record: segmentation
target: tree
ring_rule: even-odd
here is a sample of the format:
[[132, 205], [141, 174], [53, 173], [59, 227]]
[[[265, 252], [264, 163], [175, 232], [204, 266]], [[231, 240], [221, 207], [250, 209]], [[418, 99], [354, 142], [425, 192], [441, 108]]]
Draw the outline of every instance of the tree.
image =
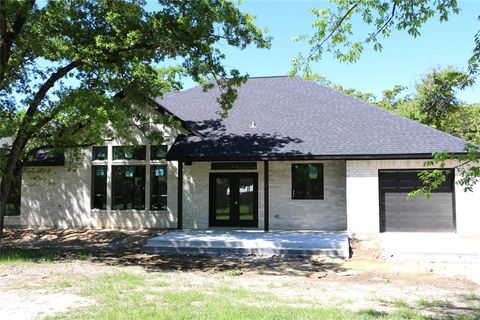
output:
[[[313, 35], [300, 35], [294, 39], [298, 41], [306, 40], [310, 47], [308, 54], [301, 54], [294, 59], [292, 73], [302, 73], [307, 76], [312, 76], [311, 63], [320, 61], [325, 52], [332, 54], [335, 58], [342, 62], [355, 62], [359, 60], [365, 46], [372, 46], [377, 52], [383, 49], [381, 40], [389, 37], [393, 30], [405, 31], [414, 38], [420, 36], [420, 30], [424, 23], [437, 16], [440, 22], [447, 22], [451, 14], [458, 14], [460, 10], [456, 0], [331, 0], [332, 8], [320, 9], [312, 8], [311, 11], [316, 17], [313, 27], [314, 31]], [[471, 58], [469, 60], [469, 70], [472, 75], [478, 73], [478, 64], [480, 57], [480, 31], [474, 36], [474, 46]], [[353, 21], [359, 21], [371, 29], [363, 35], [356, 30]]]
[[439, 129], [445, 131], [445, 121], [450, 114], [457, 112], [460, 108], [460, 102], [456, 96], [458, 90], [466, 87], [471, 81], [467, 74], [451, 67], [444, 69], [435, 69], [422, 77], [421, 81], [417, 86], [417, 92], [413, 100], [414, 105], [419, 109], [423, 117], [419, 121]]
[[[148, 137], [155, 138], [153, 125], [170, 120], [154, 115], [147, 99], [181, 87], [180, 77], [189, 76], [198, 82], [208, 77], [215, 79], [222, 93], [218, 101], [224, 114], [231, 108], [236, 95], [235, 87], [245, 81], [246, 76], [234, 69], [229, 70], [223, 63], [225, 57], [219, 49], [220, 45], [229, 45], [243, 49], [250, 45], [268, 49], [270, 41], [253, 22], [253, 17], [241, 11], [228, 0], [199, 0], [179, 1], [159, 0], [155, 11], [148, 9], [145, 0], [49, 0], [38, 4], [33, 0], [0, 0], [0, 138], [8, 137], [12, 139], [8, 146], [0, 148], [0, 238], [2, 230], [6, 204], [14, 177], [18, 175], [24, 165], [40, 151], [68, 151], [73, 158], [78, 157], [80, 148], [101, 142], [107, 137], [115, 135], [128, 139], [131, 134], [129, 129], [135, 126]], [[163, 64], [171, 64], [177, 62], [177, 66], [159, 68]], [[209, 89], [213, 84], [207, 83], [204, 88]]]
[[[300, 54], [293, 59], [291, 74], [303, 73], [305, 77], [310, 78], [315, 76], [311, 64], [320, 61], [325, 51], [331, 54], [341, 62], [355, 62], [359, 60], [366, 45], [372, 46], [377, 52], [382, 50], [381, 40], [389, 37], [393, 30], [405, 31], [414, 38], [420, 36], [420, 28], [425, 23], [437, 15], [441, 22], [446, 22], [451, 15], [460, 13], [456, 0], [332, 0], [333, 7], [325, 9], [310, 9], [317, 19], [313, 24], [314, 31], [313, 35], [301, 35], [296, 38], [297, 41], [306, 40], [310, 47], [308, 54], [304, 55]], [[480, 176], [478, 166], [480, 162], [480, 155], [477, 148], [473, 145], [466, 145], [467, 160], [464, 155], [432, 154], [433, 160], [426, 165], [436, 164], [444, 167], [446, 159], [456, 160], [462, 164], [461, 173], [469, 184], [466, 189], [471, 189], [477, 182]], [[438, 75], [434, 75], [422, 90], [425, 90], [424, 97], [429, 99], [423, 100], [425, 110], [429, 112], [426, 116], [429, 121], [441, 126], [441, 120], [434, 118], [443, 116], [451, 110], [445, 109], [455, 106], [455, 98], [451, 96], [444, 101], [437, 101], [429, 95], [428, 90], [435, 90]], [[480, 30], [474, 37], [474, 44], [471, 57], [468, 61], [470, 79], [465, 84], [471, 83], [479, 71], [480, 55]], [[427, 194], [439, 179], [438, 169], [430, 176], [422, 175], [425, 186], [423, 192]], [[357, 19], [366, 26], [370, 27], [370, 31], [363, 35], [354, 29], [354, 23]]]

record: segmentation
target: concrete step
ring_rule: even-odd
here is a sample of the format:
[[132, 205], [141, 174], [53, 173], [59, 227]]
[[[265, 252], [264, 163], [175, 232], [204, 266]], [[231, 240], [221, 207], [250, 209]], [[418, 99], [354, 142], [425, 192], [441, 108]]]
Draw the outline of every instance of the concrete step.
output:
[[345, 246], [344, 240], [340, 241], [329, 241], [307, 242], [270, 242], [250, 240], [238, 241], [240, 240], [232, 241], [219, 241], [211, 240], [207, 241], [193, 240], [190, 241], [186, 240], [177, 241], [175, 240], [171, 240], [149, 239], [146, 246], [158, 246], [162, 247], [169, 246], [194, 247], [237, 247], [260, 248], [283, 249], [303, 248], [308, 249], [340, 249]]
[[221, 247], [207, 246], [166, 246], [150, 245], [146, 244], [143, 248], [145, 252], [152, 253], [188, 254], [197, 255], [207, 254], [210, 255], [236, 255], [259, 254], [277, 255], [286, 256], [299, 256], [303, 257], [314, 256], [324, 256], [340, 258], [349, 258], [349, 248], [303, 248], [299, 247], [295, 248], [277, 248], [267, 247], [261, 248], [231, 247], [219, 246]]
[[269, 254], [292, 256], [307, 256], [320, 255], [345, 258], [349, 258], [349, 243], [348, 236], [343, 233], [295, 232], [247, 232], [206, 230], [204, 231], [175, 231], [149, 239], [144, 247], [146, 252], [167, 253], [202, 254], [222, 255]]

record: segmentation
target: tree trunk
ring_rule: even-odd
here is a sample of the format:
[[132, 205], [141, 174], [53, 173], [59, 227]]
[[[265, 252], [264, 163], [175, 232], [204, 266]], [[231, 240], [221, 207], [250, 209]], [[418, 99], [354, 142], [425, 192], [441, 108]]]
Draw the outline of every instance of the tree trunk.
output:
[[6, 204], [8, 198], [9, 198], [11, 191], [12, 181], [12, 177], [8, 175], [4, 175], [0, 183], [0, 242], [3, 237], [4, 219], [6, 211]]
[[20, 172], [22, 166], [21, 157], [27, 141], [28, 137], [24, 131], [20, 130], [13, 142], [10, 150], [8, 153], [6, 164], [3, 169], [2, 178], [0, 184], [0, 238], [1, 240], [3, 235], [4, 219], [6, 211], [6, 202], [11, 192], [11, 188], [14, 176]]

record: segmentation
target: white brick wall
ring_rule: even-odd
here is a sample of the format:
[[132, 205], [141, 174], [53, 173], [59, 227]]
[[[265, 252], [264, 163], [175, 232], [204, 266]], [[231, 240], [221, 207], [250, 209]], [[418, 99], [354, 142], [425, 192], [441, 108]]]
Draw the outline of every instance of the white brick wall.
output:
[[[193, 162], [192, 165], [184, 165], [184, 193], [183, 204], [184, 208], [183, 215], [183, 227], [187, 229], [194, 228], [199, 228], [201, 229], [208, 228], [209, 224], [209, 179], [210, 173], [217, 172], [234, 172], [226, 170], [211, 170], [211, 162]], [[237, 171], [240, 172], [258, 172], [258, 225], [259, 229], [263, 229], [264, 225], [264, 182], [263, 173], [264, 171], [263, 162], [257, 162], [257, 170]]]
[[[346, 197], [345, 184], [345, 161], [299, 161], [295, 162], [287, 161], [271, 161], [270, 166], [270, 228], [273, 230], [277, 229], [286, 230], [332, 230], [339, 231], [346, 230], [347, 223], [345, 201]], [[291, 184], [291, 165], [294, 163], [324, 163], [324, 200], [296, 200], [292, 199]]]
[[[347, 161], [346, 165], [347, 187], [347, 206], [348, 232], [352, 234], [375, 234], [379, 233], [379, 196], [378, 173], [378, 169], [423, 169], [424, 160], [358, 160], [354, 161]], [[480, 192], [480, 188], [478, 185], [473, 192], [466, 193], [456, 183], [455, 188], [455, 206], [457, 226], [457, 233], [462, 234], [480, 234]], [[449, 162], [446, 167], [453, 167], [455, 163]], [[456, 180], [460, 179], [458, 173], [456, 173]]]
[[[177, 226], [176, 220], [177, 202], [177, 163], [156, 161], [155, 164], [168, 164], [168, 169], [167, 184], [168, 182], [167, 210], [149, 212], [149, 193], [150, 185], [149, 180], [150, 164], [146, 162], [134, 162], [146, 166], [146, 210], [105, 210], [91, 209], [91, 179], [92, 175], [91, 168], [91, 148], [85, 150], [85, 159], [80, 166], [71, 171], [68, 170], [68, 158], [64, 167], [25, 167], [22, 174], [21, 207], [21, 216], [6, 217], [5, 222], [6, 226], [39, 227], [58, 227], [62, 228], [71, 227], [109, 228], [124, 229], [157, 228], [173, 228]], [[176, 135], [174, 130], [163, 128], [167, 144], [171, 146]], [[112, 141], [104, 143], [109, 146], [110, 160], [111, 158], [111, 146], [130, 144], [119, 141]], [[138, 142], [147, 145], [147, 160], [150, 147], [145, 139], [139, 138]], [[112, 161], [103, 161], [94, 164], [112, 165]], [[108, 192], [107, 204], [110, 204], [111, 200], [110, 192]], [[117, 161], [118, 164], [128, 164], [127, 162]], [[106, 178], [110, 180], [110, 170]]]

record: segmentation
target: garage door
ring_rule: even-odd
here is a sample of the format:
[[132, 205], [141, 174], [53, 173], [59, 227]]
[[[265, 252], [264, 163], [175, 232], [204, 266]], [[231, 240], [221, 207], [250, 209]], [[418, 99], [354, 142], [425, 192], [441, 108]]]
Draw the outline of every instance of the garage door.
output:
[[379, 174], [380, 198], [380, 232], [452, 232], [455, 228], [453, 205], [453, 174], [449, 174], [445, 183], [428, 198], [421, 196], [416, 197], [409, 201], [407, 198], [408, 193], [422, 185], [422, 184], [417, 174], [422, 170], [402, 171], [381, 170]]

